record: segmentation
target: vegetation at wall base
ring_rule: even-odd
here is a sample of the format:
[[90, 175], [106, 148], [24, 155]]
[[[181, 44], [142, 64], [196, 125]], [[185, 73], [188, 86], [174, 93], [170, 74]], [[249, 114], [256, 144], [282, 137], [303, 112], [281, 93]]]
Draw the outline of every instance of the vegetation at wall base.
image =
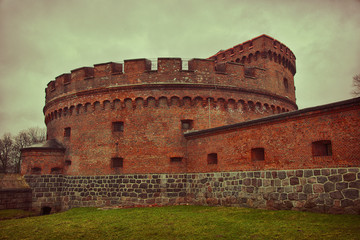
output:
[[4, 220], [0, 222], [0, 239], [348, 239], [360, 239], [360, 215], [333, 215], [291, 211], [274, 211], [244, 208], [226, 207], [182, 206], [171, 206], [169, 207], [137, 208], [117, 209], [77, 208], [62, 213], [18, 219]]
[[[37, 215], [34, 212], [26, 211], [18, 209], [7, 209], [5, 210], [1, 210], [0, 213], [0, 221], [3, 220], [12, 219], [16, 219], [29, 217]], [[0, 228], [1, 230], [1, 226]]]

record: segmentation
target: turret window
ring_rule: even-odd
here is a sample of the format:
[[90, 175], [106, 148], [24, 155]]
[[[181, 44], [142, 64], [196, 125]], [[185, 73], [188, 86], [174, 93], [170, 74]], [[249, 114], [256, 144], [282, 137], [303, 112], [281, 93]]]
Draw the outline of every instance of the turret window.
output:
[[285, 77], [283, 80], [284, 87], [286, 92], [288, 92], [289, 88], [288, 81]]
[[64, 137], [68, 137], [69, 138], [71, 134], [71, 129], [72, 128], [68, 127], [64, 129]]

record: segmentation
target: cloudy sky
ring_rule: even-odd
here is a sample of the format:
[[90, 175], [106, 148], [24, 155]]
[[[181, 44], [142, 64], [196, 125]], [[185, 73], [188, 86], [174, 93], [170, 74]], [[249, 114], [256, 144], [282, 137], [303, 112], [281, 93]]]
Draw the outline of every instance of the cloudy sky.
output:
[[59, 75], [76, 68], [106, 62], [137, 58], [177, 57], [188, 58], [207, 58], [219, 50], [228, 48], [262, 34], [270, 35], [286, 45], [292, 50], [297, 58], [297, 72], [295, 79], [297, 102], [300, 109], [351, 98], [352, 77], [360, 72], [360, 0], [191, 0], [0, 0], [0, 135], [6, 132], [14, 134], [30, 127], [44, 127], [44, 119], [42, 111], [47, 83]]

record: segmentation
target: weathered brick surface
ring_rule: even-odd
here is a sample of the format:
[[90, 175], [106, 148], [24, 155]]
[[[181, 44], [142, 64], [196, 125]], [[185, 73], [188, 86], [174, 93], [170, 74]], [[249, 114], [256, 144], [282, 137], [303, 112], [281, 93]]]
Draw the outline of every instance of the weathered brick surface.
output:
[[[297, 110], [293, 77], [295, 73], [295, 57], [289, 49], [270, 37], [263, 35], [252, 40], [252, 46], [245, 42], [242, 49], [237, 47], [231, 59], [192, 59], [187, 62], [188, 69], [182, 69], [183, 61], [179, 58], [158, 58], [156, 68], [152, 69], [152, 63], [146, 59], [125, 60], [124, 64], [114, 63], [105, 63], [73, 70], [68, 74], [62, 74], [48, 84], [46, 91], [46, 103], [44, 110], [48, 139], [56, 139], [66, 147], [62, 162], [57, 160], [62, 156], [46, 157], [40, 150], [24, 154], [23, 174], [29, 174], [34, 167], [40, 167], [42, 174], [50, 174], [52, 168], [61, 168], [64, 173], [70, 175], [88, 175], [142, 173], [177, 173], [186, 172], [186, 144], [181, 127], [181, 120], [193, 119], [193, 131], [231, 124], [289, 111]], [[123, 169], [113, 169], [110, 162], [111, 157], [124, 158]], [[113, 133], [111, 124], [115, 121], [122, 121], [125, 129], [120, 133]], [[71, 128], [71, 137], [64, 137], [64, 128]], [[172, 162], [168, 161], [173, 157], [181, 157], [184, 161]], [[246, 55], [247, 60], [240, 63], [235, 57], [242, 57]], [[66, 159], [72, 162], [71, 166], [63, 164]], [[285, 88], [284, 79], [288, 82]]]
[[[330, 105], [322, 108], [308, 111], [287, 113], [267, 120], [256, 120], [252, 122], [242, 123], [235, 125], [185, 134], [187, 140], [187, 171], [192, 172], [204, 172], [244, 170], [291, 169], [306, 169], [296, 171], [295, 176], [309, 178], [310, 183], [317, 181], [323, 182], [327, 176], [330, 183], [336, 183], [344, 181], [353, 181], [357, 173], [353, 172], [342, 175], [344, 170], [340, 168], [338, 174], [333, 174], [333, 170], [323, 169], [313, 170], [314, 168], [347, 167], [351, 166], [358, 167], [360, 163], [360, 130], [359, 126], [360, 118], [360, 103], [359, 99], [343, 106]], [[326, 140], [331, 141], [332, 153], [326, 156], [314, 156], [312, 149], [312, 143], [320, 140]], [[260, 161], [251, 159], [251, 152], [252, 148], [264, 148], [264, 160]], [[217, 153], [218, 159], [218, 164], [207, 164], [207, 156], [211, 153]], [[284, 173], [278, 172], [279, 178], [284, 178]], [[290, 185], [295, 183], [296, 179], [290, 179]]]
[[335, 189], [334, 184], [331, 180], [333, 176], [345, 176], [349, 173], [359, 172], [360, 168], [342, 168], [340, 169], [329, 169], [332, 173], [328, 175], [320, 175], [314, 182], [311, 176], [293, 177], [294, 172], [300, 170], [284, 170], [205, 173], [170, 174], [135, 174], [94, 176], [34, 175], [27, 175], [26, 179], [33, 189], [33, 208], [38, 210], [45, 206], [52, 207], [55, 211], [78, 207], [93, 206], [97, 207], [116, 206], [133, 206], [187, 204], [237, 206], [273, 209], [287, 209], [331, 213], [343, 213], [360, 214], [360, 208], [358, 204], [360, 187], [356, 184], [360, 179], [356, 179], [349, 181], [342, 180], [335, 184], [343, 184], [342, 189]]
[[7, 209], [18, 209], [29, 210], [31, 209], [32, 201], [32, 190], [29, 188], [25, 188], [21, 189], [0, 189], [0, 210]]

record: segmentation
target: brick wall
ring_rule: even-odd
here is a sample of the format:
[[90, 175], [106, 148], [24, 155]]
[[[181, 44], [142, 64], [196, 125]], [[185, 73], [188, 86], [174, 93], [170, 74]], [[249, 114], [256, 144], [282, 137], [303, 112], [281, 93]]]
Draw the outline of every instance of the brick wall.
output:
[[[351, 166], [358, 167], [360, 163], [360, 130], [359, 126], [360, 118], [360, 98], [341, 102], [292, 112], [270, 117], [222, 127], [184, 134], [187, 139], [187, 149], [188, 157], [187, 162], [188, 172], [212, 172], [227, 171], [285, 169], [310, 169], [314, 168]], [[208, 164], [208, 156], [213, 153], [217, 154], [217, 164]], [[253, 153], [258, 149], [262, 149], [263, 158], [256, 158]], [[321, 143], [324, 153], [317, 153], [317, 143]]]
[[7, 209], [18, 209], [29, 210], [31, 209], [32, 199], [32, 190], [29, 188], [25, 188], [21, 189], [0, 189], [0, 210]]

